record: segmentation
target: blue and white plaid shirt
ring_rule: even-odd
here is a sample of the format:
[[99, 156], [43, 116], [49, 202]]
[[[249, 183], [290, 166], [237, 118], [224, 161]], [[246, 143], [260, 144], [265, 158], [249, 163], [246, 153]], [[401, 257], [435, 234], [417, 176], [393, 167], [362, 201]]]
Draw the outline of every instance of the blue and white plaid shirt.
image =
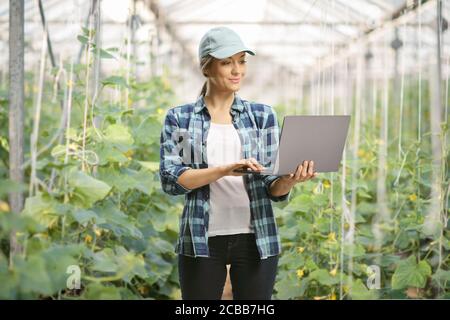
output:
[[[209, 200], [210, 193], [209, 184], [195, 189], [188, 189], [178, 183], [178, 178], [185, 170], [208, 168], [206, 145], [207, 137], [211, 118], [202, 95], [195, 103], [170, 108], [167, 112], [161, 134], [160, 145], [160, 169], [159, 173], [163, 191], [171, 195], [185, 195], [185, 204], [181, 218], [179, 237], [174, 252], [185, 255], [209, 257], [208, 238], [207, 232], [208, 228], [210, 205]], [[252, 157], [265, 167], [273, 167], [280, 137], [278, 120], [275, 112], [270, 106], [250, 102], [240, 99], [236, 93], [230, 112], [233, 118], [232, 122], [238, 133], [242, 144], [242, 158], [247, 159]], [[271, 201], [289, 201], [290, 193], [278, 197], [271, 195], [269, 189], [272, 182], [279, 177], [272, 175], [250, 175], [243, 175], [244, 184], [249, 196], [251, 216], [251, 223], [255, 232], [256, 242], [261, 259], [280, 254], [281, 250], [281, 243], [272, 207]]]

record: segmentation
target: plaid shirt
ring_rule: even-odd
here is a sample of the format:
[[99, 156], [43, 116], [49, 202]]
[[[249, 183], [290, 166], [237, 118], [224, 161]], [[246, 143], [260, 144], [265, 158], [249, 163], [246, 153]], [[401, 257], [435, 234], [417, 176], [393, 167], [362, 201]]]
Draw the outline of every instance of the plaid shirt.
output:
[[[185, 255], [209, 257], [208, 238], [207, 234], [210, 208], [209, 198], [210, 194], [209, 184], [195, 189], [188, 189], [178, 183], [178, 178], [185, 170], [208, 168], [206, 148], [207, 137], [211, 118], [205, 104], [203, 95], [194, 103], [170, 108], [167, 112], [161, 133], [160, 144], [160, 169], [159, 173], [163, 191], [171, 195], [185, 195], [185, 204], [180, 222], [179, 236], [174, 252]], [[233, 119], [233, 124], [239, 135], [242, 147], [242, 158], [248, 159], [252, 157], [265, 167], [274, 167], [272, 159], [276, 156], [280, 134], [277, 116], [271, 107], [263, 104], [252, 103], [241, 99], [236, 94], [230, 111]], [[250, 175], [243, 175], [244, 185], [249, 196], [251, 216], [251, 223], [255, 231], [256, 243], [261, 259], [281, 253], [281, 243], [272, 207], [271, 201], [289, 201], [290, 193], [277, 197], [270, 194], [269, 189], [272, 182], [279, 177], [272, 175]], [[185, 144], [179, 153], [180, 135]]]

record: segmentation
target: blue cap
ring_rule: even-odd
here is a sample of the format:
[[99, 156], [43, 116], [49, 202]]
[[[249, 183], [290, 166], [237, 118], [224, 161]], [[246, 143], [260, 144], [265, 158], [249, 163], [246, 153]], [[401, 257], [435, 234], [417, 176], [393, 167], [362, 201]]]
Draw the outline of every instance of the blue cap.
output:
[[209, 30], [202, 38], [199, 45], [199, 60], [208, 55], [208, 54], [218, 59], [222, 59], [227, 58], [235, 54], [243, 51], [248, 53], [252, 55], [255, 55], [254, 51], [251, 50], [244, 45], [241, 39], [238, 34], [234, 31], [226, 27], [217, 27]]

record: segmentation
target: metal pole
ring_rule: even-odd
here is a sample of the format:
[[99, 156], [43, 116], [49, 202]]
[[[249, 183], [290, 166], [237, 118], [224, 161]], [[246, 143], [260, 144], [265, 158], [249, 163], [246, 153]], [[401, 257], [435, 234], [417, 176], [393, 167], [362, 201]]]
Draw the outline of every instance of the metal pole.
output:
[[[24, 95], [24, 0], [10, 0], [9, 9], [10, 7], [9, 42], [9, 141], [10, 147], [9, 158], [10, 166], [9, 171], [11, 180], [20, 184], [24, 181], [22, 165], [23, 161]], [[11, 211], [17, 214], [22, 211], [24, 198], [22, 191], [17, 190], [9, 193], [9, 199]], [[16, 238], [15, 231], [12, 231], [10, 237], [10, 266], [12, 266], [13, 256], [20, 253], [22, 249]]]

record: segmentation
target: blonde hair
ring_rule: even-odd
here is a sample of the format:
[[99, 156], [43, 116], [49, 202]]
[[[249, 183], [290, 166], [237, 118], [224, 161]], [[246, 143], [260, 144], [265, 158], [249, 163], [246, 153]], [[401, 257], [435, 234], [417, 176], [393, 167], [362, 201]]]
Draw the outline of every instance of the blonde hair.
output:
[[[213, 60], [213, 57], [210, 55], [206, 55], [205, 57], [201, 58], [200, 63], [200, 68], [202, 73], [206, 78], [207, 76], [207, 74], [205, 72], [208, 67]], [[207, 80], [206, 80], [203, 85], [201, 90], [199, 96], [203, 96], [206, 94], [207, 88]]]

